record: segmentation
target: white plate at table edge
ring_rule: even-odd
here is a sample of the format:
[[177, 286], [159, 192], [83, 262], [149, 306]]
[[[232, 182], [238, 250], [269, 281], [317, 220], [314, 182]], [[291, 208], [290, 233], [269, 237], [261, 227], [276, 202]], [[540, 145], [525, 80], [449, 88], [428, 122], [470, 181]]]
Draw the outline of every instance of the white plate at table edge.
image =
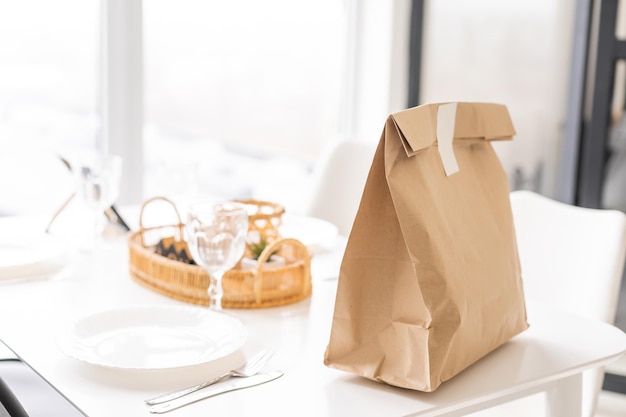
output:
[[[145, 305], [132, 305], [99, 311], [86, 315], [75, 321], [56, 338], [57, 346], [66, 356], [84, 363], [115, 369], [138, 370], [161, 370], [181, 368], [209, 363], [223, 358], [240, 349], [247, 341], [248, 331], [239, 319], [226, 313], [213, 311], [199, 306]], [[193, 356], [181, 358], [180, 346], [171, 350], [171, 355], [145, 351], [131, 351], [136, 341], [132, 341], [130, 352], [120, 345], [117, 352], [110, 349], [121, 339], [127, 338], [135, 333], [139, 340], [146, 337], [163, 341], [172, 336], [173, 330], [178, 342], [187, 337], [189, 343], [206, 342], [205, 346], [194, 346], [194, 350], [204, 352]], [[102, 356], [97, 350], [103, 348], [103, 343], [107, 344], [110, 352], [122, 355], [122, 361]], [[132, 355], [139, 355], [144, 358], [156, 356], [150, 364], [142, 363], [132, 363]], [[185, 321], [194, 319], [201, 321], [195, 324]], [[163, 320], [169, 321], [169, 326], [163, 326]], [[146, 336], [146, 327], [150, 328], [148, 332], [153, 334]], [[218, 324], [220, 333], [214, 333]], [[166, 362], [153, 363], [166, 358]], [[126, 318], [120, 323], [120, 317]], [[186, 317], [179, 321], [181, 315]], [[229, 334], [223, 334], [227, 329]]]
[[12, 282], [25, 279], [37, 278], [50, 274], [55, 273], [65, 265], [69, 252], [67, 245], [62, 241], [46, 234], [28, 237], [5, 237], [0, 243], [0, 255], [2, 252], [2, 248], [6, 248], [9, 255], [13, 252], [13, 257], [21, 252], [26, 254], [21, 262], [6, 263], [4, 264], [0, 260], [0, 282]]

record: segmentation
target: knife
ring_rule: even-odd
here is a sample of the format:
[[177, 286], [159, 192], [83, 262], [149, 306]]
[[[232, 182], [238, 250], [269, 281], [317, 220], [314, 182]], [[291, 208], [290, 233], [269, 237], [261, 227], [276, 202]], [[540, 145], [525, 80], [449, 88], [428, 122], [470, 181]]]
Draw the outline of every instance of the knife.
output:
[[221, 394], [262, 384], [275, 380], [283, 375], [285, 371], [271, 371], [244, 378], [229, 379], [210, 386], [196, 393], [174, 399], [169, 401], [148, 406], [150, 413], [157, 414], [162, 414], [195, 402]]

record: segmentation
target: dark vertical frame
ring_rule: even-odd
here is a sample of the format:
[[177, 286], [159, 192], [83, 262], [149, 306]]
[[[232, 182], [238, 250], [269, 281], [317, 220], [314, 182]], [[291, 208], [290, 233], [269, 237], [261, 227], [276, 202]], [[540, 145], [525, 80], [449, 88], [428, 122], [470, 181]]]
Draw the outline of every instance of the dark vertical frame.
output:
[[409, 53], [409, 66], [408, 107], [414, 107], [418, 105], [420, 101], [421, 63], [423, 45], [424, 9], [425, 0], [413, 0], [412, 4], [410, 28]]
[[569, 77], [567, 88], [566, 115], [564, 123], [563, 142], [557, 165], [557, 176], [554, 193], [554, 198], [565, 203], [574, 204], [576, 199], [577, 189], [579, 152], [582, 128], [583, 103], [585, 91], [585, 83], [587, 75], [587, 61], [592, 11], [594, 0], [577, 0], [575, 8], [574, 25], [572, 40], [571, 55]]
[[583, 127], [579, 152], [576, 197], [575, 203], [581, 206], [595, 208], [601, 208], [605, 167], [609, 154], [607, 143], [611, 118], [611, 106], [612, 102], [616, 61], [626, 58], [626, 43], [616, 38], [616, 24], [618, 4], [618, 0], [596, 0], [593, 6], [591, 31], [589, 35], [590, 43], [588, 49], [588, 74], [583, 115]]

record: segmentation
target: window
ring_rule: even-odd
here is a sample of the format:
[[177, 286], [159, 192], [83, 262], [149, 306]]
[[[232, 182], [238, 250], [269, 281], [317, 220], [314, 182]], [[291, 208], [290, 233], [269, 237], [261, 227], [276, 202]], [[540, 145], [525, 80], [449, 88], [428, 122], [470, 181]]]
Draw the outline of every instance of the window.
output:
[[[10, 170], [6, 162], [0, 191], [9, 197], [0, 202], [0, 214], [22, 213], [30, 207], [48, 211], [59, 206], [48, 197], [66, 197], [39, 161], [34, 161], [33, 151], [43, 148], [53, 154], [85, 148], [108, 149], [125, 157], [125, 189], [123, 203], [137, 203], [154, 194], [215, 195], [300, 201], [307, 188], [302, 185], [323, 148], [341, 136], [356, 136], [375, 141], [390, 107], [399, 110], [405, 75], [397, 76], [403, 44], [397, 42], [398, 27], [407, 28], [411, 0], [388, 3], [371, 0], [324, 0], [317, 2], [293, 2], [285, 0], [216, 2], [158, 0], [60, 1], [26, 0], [22, 2], [4, 2], [0, 8], [0, 36], [14, 41], [0, 44], [0, 140], [25, 151], [21, 158], [3, 157], [15, 165], [39, 166], [30, 176], [19, 175], [19, 184], [8, 180]], [[40, 172], [46, 172], [44, 191], [23, 192], [39, 182]], [[18, 207], [5, 207], [22, 196], [27, 201]]]
[[426, 2], [423, 64], [421, 86], [421, 102], [455, 101], [459, 100], [496, 102], [506, 104], [518, 133], [512, 142], [493, 144], [515, 188], [525, 188], [552, 195], [563, 133], [569, 73], [575, 2], [535, 0], [520, 0], [505, 2], [486, 0], [469, 2], [461, 0], [437, 0]]
[[0, 3], [0, 148], [0, 215], [12, 214], [42, 209], [47, 204], [51, 209], [68, 195], [63, 192], [70, 186], [66, 171], [55, 155], [71, 149], [95, 147], [99, 123], [96, 111], [98, 31], [98, 0], [21, 0]]
[[340, 0], [324, 0], [313, 2], [295, 2], [288, 0], [208, 2], [200, 0], [152, 0], [144, 3], [145, 101], [145, 148], [147, 170], [155, 175], [146, 178], [146, 193], [172, 195], [183, 198], [192, 194], [217, 195], [228, 197], [273, 199], [280, 188], [292, 191], [306, 178], [307, 171], [327, 143], [340, 134], [342, 111], [346, 104], [347, 20], [346, 3]]

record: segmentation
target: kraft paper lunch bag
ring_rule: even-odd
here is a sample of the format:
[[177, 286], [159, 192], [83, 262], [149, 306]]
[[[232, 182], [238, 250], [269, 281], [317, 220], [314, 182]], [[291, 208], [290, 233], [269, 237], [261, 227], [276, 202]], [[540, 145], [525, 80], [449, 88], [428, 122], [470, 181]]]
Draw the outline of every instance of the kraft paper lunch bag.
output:
[[328, 366], [392, 385], [427, 392], [431, 391], [528, 327], [516, 239], [509, 197], [508, 179], [491, 145], [492, 140], [511, 140], [515, 133], [507, 108], [500, 104], [459, 102], [423, 105], [390, 115], [386, 122], [372, 164], [341, 264], [330, 338], [323, 361]]

